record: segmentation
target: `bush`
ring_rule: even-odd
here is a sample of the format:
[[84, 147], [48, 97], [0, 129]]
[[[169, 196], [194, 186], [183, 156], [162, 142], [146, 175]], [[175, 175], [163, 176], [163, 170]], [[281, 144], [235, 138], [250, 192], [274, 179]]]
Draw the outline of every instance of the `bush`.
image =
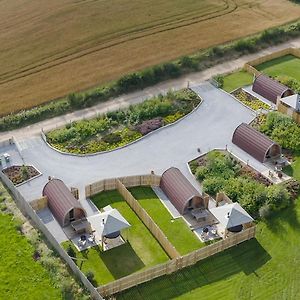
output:
[[136, 129], [143, 135], [145, 135], [163, 126], [163, 122], [161, 117], [160, 117], [145, 121], [139, 125], [136, 126]]
[[66, 250], [67, 254], [76, 262], [77, 261], [73, 259], [76, 258], [76, 253], [72, 246], [69, 244]]
[[200, 181], [201, 181], [207, 176], [208, 172], [208, 168], [204, 166], [201, 166], [197, 167], [195, 174], [196, 178]]
[[260, 130], [264, 133], [268, 135], [272, 139], [278, 143], [284, 148], [289, 149], [295, 151], [300, 151], [300, 138], [299, 140], [300, 132], [300, 126], [290, 117], [277, 112], [272, 112], [267, 115], [265, 122], [260, 126]]
[[276, 211], [280, 210], [289, 206], [290, 202], [290, 196], [287, 190], [281, 185], [273, 185], [268, 188], [267, 198], [267, 202], [266, 202], [269, 206], [271, 210]]
[[249, 40], [244, 39], [237, 41], [234, 45], [234, 49], [239, 52], [245, 53], [250, 52], [250, 53], [255, 52], [256, 48], [254, 40], [248, 39]]
[[223, 76], [219, 74], [215, 76], [213, 76], [213, 78], [217, 83], [219, 88], [223, 88], [224, 82], [224, 76]]
[[223, 178], [217, 177], [212, 177], [210, 178], [204, 179], [203, 184], [203, 191], [208, 194], [215, 196], [216, 194], [224, 189], [225, 181]]
[[263, 205], [262, 207], [260, 207], [259, 211], [259, 215], [261, 219], [266, 219], [270, 216], [272, 212], [270, 206], [267, 204]]
[[121, 135], [118, 133], [111, 133], [107, 135], [105, 135], [102, 139], [103, 141], [109, 144], [114, 144], [118, 143], [122, 141]]
[[95, 279], [94, 273], [92, 271], [88, 271], [86, 274], [87, 279], [95, 286], [97, 286], [97, 283]]

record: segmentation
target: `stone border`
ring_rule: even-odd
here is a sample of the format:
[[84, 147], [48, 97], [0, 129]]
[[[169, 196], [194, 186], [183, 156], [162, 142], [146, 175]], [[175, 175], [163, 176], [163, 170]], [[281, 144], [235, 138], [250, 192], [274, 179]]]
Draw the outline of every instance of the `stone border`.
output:
[[41, 137], [48, 147], [57, 152], [64, 155], [68, 155], [78, 157], [86, 157], [104, 154], [119, 150], [120, 150], [138, 142], [143, 139], [150, 136], [150, 135], [158, 132], [168, 127], [174, 126], [175, 125], [189, 116], [197, 110], [201, 105], [204, 101], [201, 97], [197, 94], [201, 101], [200, 102], [193, 110], [179, 119], [174, 122], [161, 127], [153, 131], [152, 131], [136, 140], [129, 143], [123, 146], [121, 146], [111, 150], [102, 151], [93, 153], [81, 154], [71, 153], [62, 151], [57, 149], [48, 143], [47, 140], [45, 132], [42, 129], [41, 133]]

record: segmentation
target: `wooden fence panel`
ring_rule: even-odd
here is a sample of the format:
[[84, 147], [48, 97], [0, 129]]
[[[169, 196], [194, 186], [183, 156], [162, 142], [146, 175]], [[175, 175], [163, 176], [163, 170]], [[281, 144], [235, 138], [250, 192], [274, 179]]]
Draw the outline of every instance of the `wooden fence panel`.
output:
[[38, 211], [47, 207], [48, 203], [47, 197], [41, 197], [41, 198], [34, 200], [29, 203], [34, 210], [37, 211]]
[[117, 189], [129, 205], [138, 216], [153, 235], [155, 237], [166, 252], [172, 259], [175, 258], [180, 257], [180, 255], [161, 230], [148, 214], [142, 207], [138, 202], [127, 189], [122, 182], [118, 179], [116, 179], [116, 185]]
[[173, 273], [179, 270], [195, 264], [196, 263], [215, 254], [219, 253], [231, 247], [250, 239], [255, 237], [255, 225], [239, 233], [237, 233], [225, 239], [200, 249], [194, 251], [184, 256], [174, 259], [165, 263], [146, 270], [142, 272], [135, 273], [100, 287], [98, 287], [98, 290], [102, 296], [109, 296], [118, 293], [122, 291], [153, 279], [164, 275]]
[[13, 197], [17, 205], [24, 215], [30, 218], [38, 229], [44, 234], [46, 238], [72, 270], [78, 277], [84, 285], [90, 292], [93, 299], [101, 300], [103, 299], [96, 288], [95, 288], [77, 266], [65, 251], [56, 240], [45, 225], [40, 219], [31, 206], [24, 198], [21, 194], [8, 178], [0, 171], [0, 178], [12, 193], [14, 197]]
[[[124, 186], [128, 188], [132, 187], [141, 186], [159, 186], [160, 182], [161, 176], [156, 175], [152, 174], [148, 174], [150, 175], [146, 175], [130, 176], [117, 178], [117, 179], [121, 181]], [[112, 178], [113, 179], [109, 179], [101, 180], [99, 181], [86, 186], [85, 189], [85, 194], [86, 198], [88, 198], [92, 196], [102, 192], [103, 191], [112, 190], [116, 189], [116, 178]]]
[[248, 62], [244, 65], [244, 69], [248, 72], [252, 74], [258, 75], [261, 73], [254, 67], [265, 62], [278, 58], [282, 56], [289, 55], [293, 55], [299, 58], [300, 58], [300, 50], [296, 48], [285, 48], [287, 49], [280, 50], [264, 56], [262, 56], [258, 58]]

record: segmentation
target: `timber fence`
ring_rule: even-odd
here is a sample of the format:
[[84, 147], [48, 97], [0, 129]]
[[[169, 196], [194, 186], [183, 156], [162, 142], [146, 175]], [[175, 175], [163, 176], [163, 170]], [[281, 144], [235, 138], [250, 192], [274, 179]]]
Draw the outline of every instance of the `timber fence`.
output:
[[288, 55], [292, 55], [297, 57], [300, 58], [300, 49], [290, 47], [282, 50], [277, 51], [267, 55], [259, 57], [259, 58], [252, 60], [248, 62], [244, 65], [244, 69], [248, 72], [257, 76], [258, 75], [262, 73], [255, 68], [258, 65], [277, 58]]
[[141, 284], [159, 277], [173, 273], [189, 266], [191, 266], [202, 260], [225, 250], [255, 237], [256, 226], [253, 226], [239, 233], [230, 236], [224, 240], [217, 242], [200, 249], [194, 251], [186, 255], [171, 260], [163, 264], [158, 265], [142, 272], [138, 272], [122, 278], [111, 283], [98, 287], [99, 293], [104, 297], [108, 297], [140, 284]]
[[161, 177], [157, 175], [151, 174], [147, 175], [144, 175], [132, 176], [101, 180], [92, 184], [86, 186], [85, 188], [85, 192], [86, 198], [88, 198], [99, 193], [103, 191], [115, 190], [117, 188], [117, 184], [116, 181], [119, 180], [125, 187], [130, 188], [128, 187], [143, 186], [159, 186]]
[[138, 216], [142, 221], [148, 229], [157, 240], [168, 255], [172, 259], [180, 257], [180, 255], [176, 249], [171, 243], [162, 231], [149, 215], [142, 207], [140, 204], [133, 196], [119, 179], [116, 179], [116, 188], [131, 208]]
[[[11, 192], [18, 207], [26, 217], [29, 217], [37, 228], [44, 234], [46, 238], [49, 242], [59, 254], [63, 260], [67, 263], [76, 276], [80, 279], [83, 284], [90, 292], [93, 299], [99, 300], [103, 299], [97, 290], [90, 282], [77, 266], [53, 236], [35, 212], [32, 206], [28, 203], [17, 189], [9, 179], [0, 171], [0, 177], [3, 182]], [[34, 202], [33, 206], [37, 206], [38, 204]]]

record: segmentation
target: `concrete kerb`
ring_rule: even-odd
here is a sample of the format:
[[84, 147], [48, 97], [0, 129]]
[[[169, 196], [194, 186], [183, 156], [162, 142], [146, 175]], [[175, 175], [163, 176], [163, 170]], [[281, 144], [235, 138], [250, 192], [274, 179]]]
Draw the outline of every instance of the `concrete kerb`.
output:
[[152, 131], [144, 136], [141, 137], [136, 140], [125, 145], [111, 150], [102, 151], [94, 153], [82, 154], [71, 153], [62, 151], [57, 149], [48, 143], [47, 138], [45, 133], [42, 128], [41, 130], [41, 137], [48, 147], [57, 152], [64, 155], [68, 155], [77, 157], [81, 157], [94, 156], [112, 152], [128, 147], [140, 141], [145, 138], [147, 138], [152, 134], [156, 133], [162, 130], [175, 125], [181, 121], [188, 117], [196, 111], [201, 105], [204, 101], [199, 95], [198, 95], [201, 100], [201, 102], [190, 112], [181, 118], [170, 124], [168, 124], [153, 131]]

